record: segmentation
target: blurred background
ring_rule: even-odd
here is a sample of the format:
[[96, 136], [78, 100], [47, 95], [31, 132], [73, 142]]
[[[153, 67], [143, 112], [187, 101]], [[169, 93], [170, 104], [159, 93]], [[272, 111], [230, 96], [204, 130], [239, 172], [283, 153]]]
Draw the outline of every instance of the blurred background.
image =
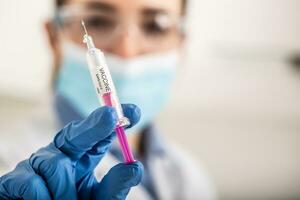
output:
[[[218, 189], [220, 199], [300, 199], [300, 103], [300, 0], [219, 0], [199, 1], [193, 0], [190, 5], [190, 12], [187, 21], [189, 36], [187, 42], [185, 60], [182, 65], [174, 88], [172, 100], [169, 105], [157, 120], [161, 128], [174, 143], [192, 153], [211, 175]], [[0, 8], [0, 133], [11, 134], [22, 131], [21, 127], [15, 126], [18, 122], [29, 123], [28, 115], [34, 110], [43, 107], [46, 116], [49, 97], [49, 85], [51, 69], [51, 59], [43, 29], [43, 21], [52, 13], [52, 1], [18, 0], [1, 0]]]

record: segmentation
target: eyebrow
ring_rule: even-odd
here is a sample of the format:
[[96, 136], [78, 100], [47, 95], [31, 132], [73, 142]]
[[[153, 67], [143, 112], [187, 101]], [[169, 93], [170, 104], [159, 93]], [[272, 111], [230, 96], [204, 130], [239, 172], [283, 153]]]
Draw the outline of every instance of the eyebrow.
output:
[[164, 14], [168, 15], [169, 13], [167, 10], [159, 8], [144, 8], [141, 13], [146, 16], [154, 16], [160, 14]]
[[115, 12], [118, 10], [115, 7], [107, 3], [101, 2], [92, 1], [85, 3], [84, 7], [85, 6], [88, 9], [96, 10], [100, 10], [106, 12]]
[[[96, 10], [97, 10], [109, 13], [116, 13], [117, 11], [117, 9], [112, 5], [108, 3], [95, 1], [89, 1], [84, 5], [87, 9]], [[166, 9], [158, 8], [145, 8], [141, 10], [141, 14], [147, 17], [150, 17], [155, 16], [159, 14], [163, 14], [168, 15], [169, 13]]]

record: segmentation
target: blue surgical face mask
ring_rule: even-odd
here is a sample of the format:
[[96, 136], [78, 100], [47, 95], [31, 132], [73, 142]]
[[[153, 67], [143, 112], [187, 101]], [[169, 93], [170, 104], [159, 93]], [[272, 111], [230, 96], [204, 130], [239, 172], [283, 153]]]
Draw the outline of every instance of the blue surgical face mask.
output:
[[[105, 54], [106, 60], [108, 65], [121, 103], [133, 103], [140, 107], [142, 114], [140, 122], [131, 131], [138, 131], [153, 121], [157, 115], [165, 105], [170, 93], [170, 88], [176, 73], [176, 69], [178, 62], [178, 54], [176, 50], [168, 53], [141, 56], [133, 59], [123, 59], [114, 55]], [[91, 112], [100, 106], [96, 94], [85, 59], [85, 49], [71, 43], [66, 43], [63, 47], [64, 56], [57, 81], [56, 88], [56, 92], [65, 98], [78, 113], [84, 117], [88, 116]]]

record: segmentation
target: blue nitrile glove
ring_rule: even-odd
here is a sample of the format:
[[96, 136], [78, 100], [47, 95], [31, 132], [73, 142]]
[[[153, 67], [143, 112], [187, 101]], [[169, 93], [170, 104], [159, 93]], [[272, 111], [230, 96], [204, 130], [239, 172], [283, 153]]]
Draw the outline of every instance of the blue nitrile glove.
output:
[[[142, 165], [139, 161], [132, 164], [119, 164], [113, 167], [100, 182], [96, 181], [93, 172], [95, 168], [109, 148], [112, 142], [115, 137], [114, 128], [117, 122], [117, 116], [115, 110], [110, 107], [101, 107], [95, 111], [85, 120], [70, 123], [55, 136], [54, 141], [47, 146], [40, 149], [28, 159], [19, 163], [13, 171], [1, 177], [0, 178], [0, 199], [18, 199], [22, 198], [26, 200], [49, 199], [71, 200], [80, 199], [105, 199], [125, 199], [131, 187], [136, 186], [141, 180], [143, 169]], [[140, 117], [140, 110], [135, 106], [127, 103], [123, 108], [125, 116], [130, 119], [131, 126], [137, 123]]]

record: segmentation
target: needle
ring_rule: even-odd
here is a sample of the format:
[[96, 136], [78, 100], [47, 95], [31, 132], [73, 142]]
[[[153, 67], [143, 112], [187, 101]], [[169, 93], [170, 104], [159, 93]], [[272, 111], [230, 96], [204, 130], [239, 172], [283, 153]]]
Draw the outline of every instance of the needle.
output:
[[91, 36], [89, 36], [84, 22], [85, 21], [81, 20], [81, 23], [84, 29], [85, 34], [83, 38], [83, 42], [87, 44], [88, 49], [95, 48], [95, 46], [92, 40]]
[[84, 29], [85, 34], [88, 35], [87, 30], [85, 26], [85, 24], [83, 20], [81, 20], [81, 23]]

